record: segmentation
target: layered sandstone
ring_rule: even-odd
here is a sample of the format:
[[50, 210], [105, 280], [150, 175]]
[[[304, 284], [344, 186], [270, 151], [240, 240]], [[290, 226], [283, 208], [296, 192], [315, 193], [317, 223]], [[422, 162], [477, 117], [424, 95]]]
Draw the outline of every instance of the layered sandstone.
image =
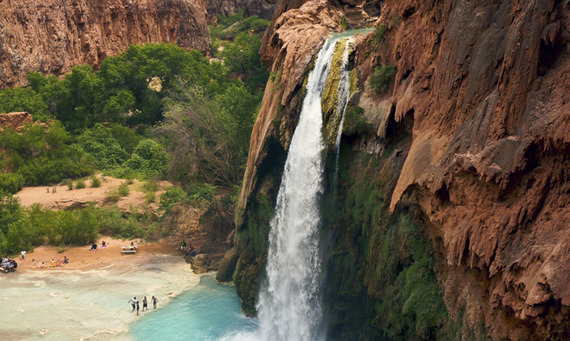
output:
[[0, 130], [5, 129], [14, 130], [18, 130], [26, 124], [31, 124], [33, 121], [32, 116], [27, 112], [11, 112], [13, 113], [0, 114]]
[[[411, 136], [411, 147], [402, 153], [405, 161], [390, 203], [392, 210], [398, 205], [418, 205], [428, 220], [426, 224], [436, 251], [437, 273], [451, 317], [463, 311], [463, 329], [475, 332], [484, 323], [492, 339], [566, 339], [570, 330], [570, 224], [570, 103], [568, 92], [570, 85], [570, 1], [453, 1], [425, 2], [389, 0], [384, 3], [377, 25], [384, 24], [389, 28], [377, 42], [373, 38], [361, 39], [355, 44], [357, 69], [361, 77], [364, 92], [353, 99], [376, 129], [375, 143], [387, 146], [400, 131]], [[327, 30], [337, 30], [344, 4], [309, 1], [280, 1], [271, 29], [266, 34], [262, 55], [280, 81], [268, 83], [262, 109], [255, 124], [240, 205], [245, 211], [249, 195], [256, 187], [256, 174], [267, 153], [265, 144], [269, 135], [278, 136], [285, 148], [296, 118], [291, 116], [287, 123], [274, 124], [291, 103], [292, 96], [302, 89], [303, 77]], [[378, 94], [370, 90], [366, 80], [373, 68], [381, 64], [395, 65], [397, 72], [387, 92]], [[370, 8], [366, 2], [352, 7]]]
[[35, 71], [47, 74], [61, 75], [69, 72], [74, 65], [87, 64], [95, 67], [107, 56], [116, 55], [124, 51], [132, 44], [139, 44], [147, 42], [171, 42], [185, 48], [196, 48], [208, 53], [210, 46], [210, 39], [206, 19], [206, 3], [198, 0], [97, 0], [93, 1], [79, 0], [66, 1], [58, 0], [5, 0], [0, 3], [0, 88], [23, 85], [28, 72]]
[[237, 13], [242, 10], [245, 16], [251, 16], [256, 15], [262, 18], [270, 20], [273, 16], [276, 0], [207, 0], [207, 14], [208, 22], [216, 22], [218, 14], [228, 16], [232, 14]]
[[[369, 117], [384, 116], [397, 129], [403, 129], [405, 121], [413, 121], [413, 141], [391, 200], [392, 209], [401, 201], [419, 203], [432, 225], [432, 236], [438, 245], [441, 259], [446, 265], [441, 268], [446, 303], [451, 312], [465, 310], [471, 327], [484, 320], [493, 338], [530, 339], [560, 339], [568, 336], [570, 309], [570, 212], [566, 207], [570, 202], [570, 102], [567, 97], [570, 86], [570, 30], [569, 3], [553, 1], [515, 1], [474, 3], [465, 1], [420, 5], [388, 0], [380, 21], [392, 26], [378, 49], [373, 51], [363, 43], [358, 50], [363, 54], [370, 50], [371, 55], [360, 68], [364, 75], [378, 63], [397, 65], [395, 83], [388, 97], [368, 93], [367, 101], [374, 101], [390, 110], [366, 112]], [[399, 22], [390, 21], [394, 17], [400, 18]]]

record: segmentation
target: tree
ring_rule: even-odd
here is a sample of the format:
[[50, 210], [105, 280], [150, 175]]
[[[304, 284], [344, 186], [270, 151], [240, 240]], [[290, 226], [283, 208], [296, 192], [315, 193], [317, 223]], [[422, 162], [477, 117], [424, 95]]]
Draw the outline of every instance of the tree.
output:
[[0, 113], [17, 112], [21, 112], [23, 111], [28, 112], [36, 119], [47, 119], [48, 108], [42, 97], [31, 88], [27, 87], [28, 88], [22, 88], [4, 89], [0, 91]]
[[166, 108], [163, 124], [157, 127], [157, 133], [165, 137], [167, 142], [167, 147], [172, 157], [169, 171], [171, 176], [179, 180], [188, 180], [188, 177], [208, 182], [216, 185], [229, 186], [239, 179], [240, 175], [235, 166], [235, 154], [231, 152], [230, 145], [233, 143], [236, 129], [235, 122], [229, 114], [215, 102], [204, 97], [203, 92], [196, 88], [190, 87], [182, 91], [171, 93], [166, 102]]

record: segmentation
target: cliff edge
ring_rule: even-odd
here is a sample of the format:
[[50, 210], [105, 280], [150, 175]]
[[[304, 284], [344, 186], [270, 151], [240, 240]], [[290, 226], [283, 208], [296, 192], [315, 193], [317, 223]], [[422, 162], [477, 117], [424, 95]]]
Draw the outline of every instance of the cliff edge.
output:
[[[398, 146], [394, 153], [404, 161], [386, 198], [388, 215], [400, 214], [405, 207], [417, 207], [436, 263], [434, 269], [450, 318], [456, 319], [461, 315], [463, 330], [497, 339], [528, 340], [570, 338], [570, 211], [567, 207], [570, 202], [570, 71], [570, 1], [451, 1], [425, 2], [388, 0], [384, 2], [359, 1], [343, 2], [282, 0], [278, 3], [272, 25], [266, 34], [261, 56], [271, 64], [272, 78], [267, 86], [262, 108], [254, 128], [246, 173], [239, 204], [238, 231], [250, 228], [252, 206], [249, 201], [259, 204], [259, 193], [268, 193], [268, 169], [260, 170], [267, 161], [274, 139], [285, 151], [297, 119], [299, 103], [294, 94], [301, 94], [307, 70], [327, 31], [339, 30], [343, 23], [359, 25], [380, 14], [375, 23], [376, 31], [356, 40], [354, 62], [359, 78], [360, 92], [351, 98], [351, 105], [360, 109], [373, 131], [358, 132], [347, 141], [353, 152], [360, 151], [379, 157]], [[394, 74], [387, 78], [386, 90], [371, 89], [369, 76], [384, 67], [394, 67]], [[374, 295], [374, 282], [367, 278], [368, 295]], [[366, 267], [379, 266], [367, 262]], [[263, 263], [263, 256], [255, 261]]]
[[48, 74], [62, 75], [69, 72], [74, 65], [87, 64], [95, 67], [107, 56], [116, 55], [124, 51], [132, 44], [141, 44], [147, 42], [171, 42], [188, 49], [193, 48], [208, 52], [210, 47], [210, 38], [206, 20], [206, 4], [200, 1], [190, 0], [97, 0], [93, 1], [79, 0], [68, 1], [54, 0], [40, 1], [7, 0], [0, 2], [0, 11], [3, 15], [0, 21], [0, 88], [25, 85], [25, 75], [32, 71]]

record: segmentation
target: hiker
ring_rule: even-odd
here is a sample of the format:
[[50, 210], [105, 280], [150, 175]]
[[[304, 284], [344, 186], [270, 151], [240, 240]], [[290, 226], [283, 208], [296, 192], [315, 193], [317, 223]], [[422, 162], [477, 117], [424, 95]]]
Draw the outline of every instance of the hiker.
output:
[[158, 308], [157, 307], [158, 299], [154, 296], [153, 295], [151, 299], [154, 309]]
[[145, 295], [143, 299], [143, 304], [142, 311], [146, 310], [145, 309], [145, 307], [148, 311], [147, 299]]
[[180, 249], [183, 250], [186, 248], [186, 243], [184, 239], [183, 239], [180, 246]]
[[135, 310], [136, 306], [136, 297], [133, 297], [130, 301], [129, 299], [129, 303], [132, 305], [132, 309], [131, 313], [132, 312]]

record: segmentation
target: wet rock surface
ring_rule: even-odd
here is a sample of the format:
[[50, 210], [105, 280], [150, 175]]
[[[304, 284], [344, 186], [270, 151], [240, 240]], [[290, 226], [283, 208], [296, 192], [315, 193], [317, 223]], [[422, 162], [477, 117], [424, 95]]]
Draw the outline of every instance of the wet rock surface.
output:
[[[482, 324], [492, 339], [567, 339], [570, 328], [570, 211], [567, 207], [570, 202], [570, 50], [570, 3], [566, 1], [479, 1], [414, 2], [393, 0], [383, 2], [376, 25], [385, 24], [386, 30], [380, 38], [356, 38], [354, 57], [363, 91], [352, 102], [363, 109], [368, 122], [374, 125], [375, 136], [354, 136], [364, 142], [360, 146], [379, 145], [374, 150], [388, 150], [404, 138], [411, 141], [410, 147], [400, 150], [398, 156], [405, 160], [390, 199], [390, 208], [395, 211], [398, 205], [418, 205], [427, 220], [425, 224], [434, 247], [435, 268], [451, 318], [462, 314], [462, 330], [475, 334]], [[278, 82], [270, 80], [252, 137], [240, 208], [247, 212], [248, 199], [262, 188], [263, 180], [256, 177], [268, 154], [268, 142], [273, 135], [286, 149], [296, 120], [291, 106], [302, 89], [303, 78], [327, 31], [339, 30], [344, 5], [312, 1], [280, 1], [271, 28], [266, 34], [262, 54]], [[368, 77], [378, 65], [395, 65], [396, 72], [386, 91], [378, 93], [370, 89]], [[375, 4], [363, 3], [363, 9]]]

